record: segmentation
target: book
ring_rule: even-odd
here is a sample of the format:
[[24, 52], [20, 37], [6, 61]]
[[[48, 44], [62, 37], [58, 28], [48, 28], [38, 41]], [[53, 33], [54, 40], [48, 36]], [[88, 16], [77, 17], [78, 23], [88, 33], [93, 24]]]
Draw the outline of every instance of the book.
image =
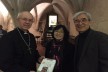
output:
[[40, 71], [44, 70], [44, 72], [53, 72], [54, 67], [56, 63], [56, 60], [54, 59], [44, 58], [39, 66], [39, 69], [38, 67], [37, 72], [42, 72]]

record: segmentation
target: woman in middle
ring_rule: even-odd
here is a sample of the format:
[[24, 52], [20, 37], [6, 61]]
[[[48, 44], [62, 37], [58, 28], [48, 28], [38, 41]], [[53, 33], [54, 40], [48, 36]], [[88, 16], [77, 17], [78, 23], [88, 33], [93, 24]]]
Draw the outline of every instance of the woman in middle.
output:
[[65, 26], [63, 25], [57, 25], [53, 30], [52, 35], [53, 39], [47, 43], [45, 47], [46, 49], [45, 56], [46, 58], [55, 59], [56, 60], [56, 64], [54, 68], [54, 71], [52, 72], [73, 72], [74, 67], [73, 63], [74, 65], [73, 61], [74, 61], [73, 57], [74, 59], [74, 45], [73, 44], [69, 42], [69, 33]]

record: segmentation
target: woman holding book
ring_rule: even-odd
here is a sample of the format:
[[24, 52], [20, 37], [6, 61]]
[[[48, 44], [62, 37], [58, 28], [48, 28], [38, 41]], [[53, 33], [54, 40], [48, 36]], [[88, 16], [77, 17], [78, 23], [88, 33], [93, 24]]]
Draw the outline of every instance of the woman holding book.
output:
[[47, 43], [45, 47], [46, 47], [45, 57], [48, 58], [57, 60], [56, 61], [56, 65], [55, 63], [54, 71], [52, 72], [73, 72], [74, 67], [73, 66], [73, 60], [74, 56], [73, 58], [74, 54], [74, 45], [73, 44], [69, 42], [69, 33], [65, 26], [61, 25], [57, 25], [53, 30], [52, 35], [53, 39]]

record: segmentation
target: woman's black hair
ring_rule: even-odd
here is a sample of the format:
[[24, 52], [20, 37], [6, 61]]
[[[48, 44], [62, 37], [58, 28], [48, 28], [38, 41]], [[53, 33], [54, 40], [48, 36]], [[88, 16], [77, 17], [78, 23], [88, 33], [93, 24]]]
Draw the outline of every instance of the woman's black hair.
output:
[[66, 41], [67, 41], [69, 37], [69, 33], [65, 26], [60, 24], [58, 25], [54, 28], [52, 34], [52, 36], [55, 40], [54, 34], [55, 30], [57, 30], [61, 28], [62, 28], [64, 32], [64, 36], [63, 40]]

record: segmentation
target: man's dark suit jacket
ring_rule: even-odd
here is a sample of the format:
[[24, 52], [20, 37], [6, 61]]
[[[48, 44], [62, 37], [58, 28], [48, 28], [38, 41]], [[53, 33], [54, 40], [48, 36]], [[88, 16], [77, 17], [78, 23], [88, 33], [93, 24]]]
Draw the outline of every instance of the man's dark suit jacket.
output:
[[103, 33], [92, 30], [91, 29], [88, 35], [85, 40], [84, 47], [82, 51], [81, 56], [80, 58], [78, 67], [79, 71], [77, 72], [108, 72], [108, 35], [107, 35]]

